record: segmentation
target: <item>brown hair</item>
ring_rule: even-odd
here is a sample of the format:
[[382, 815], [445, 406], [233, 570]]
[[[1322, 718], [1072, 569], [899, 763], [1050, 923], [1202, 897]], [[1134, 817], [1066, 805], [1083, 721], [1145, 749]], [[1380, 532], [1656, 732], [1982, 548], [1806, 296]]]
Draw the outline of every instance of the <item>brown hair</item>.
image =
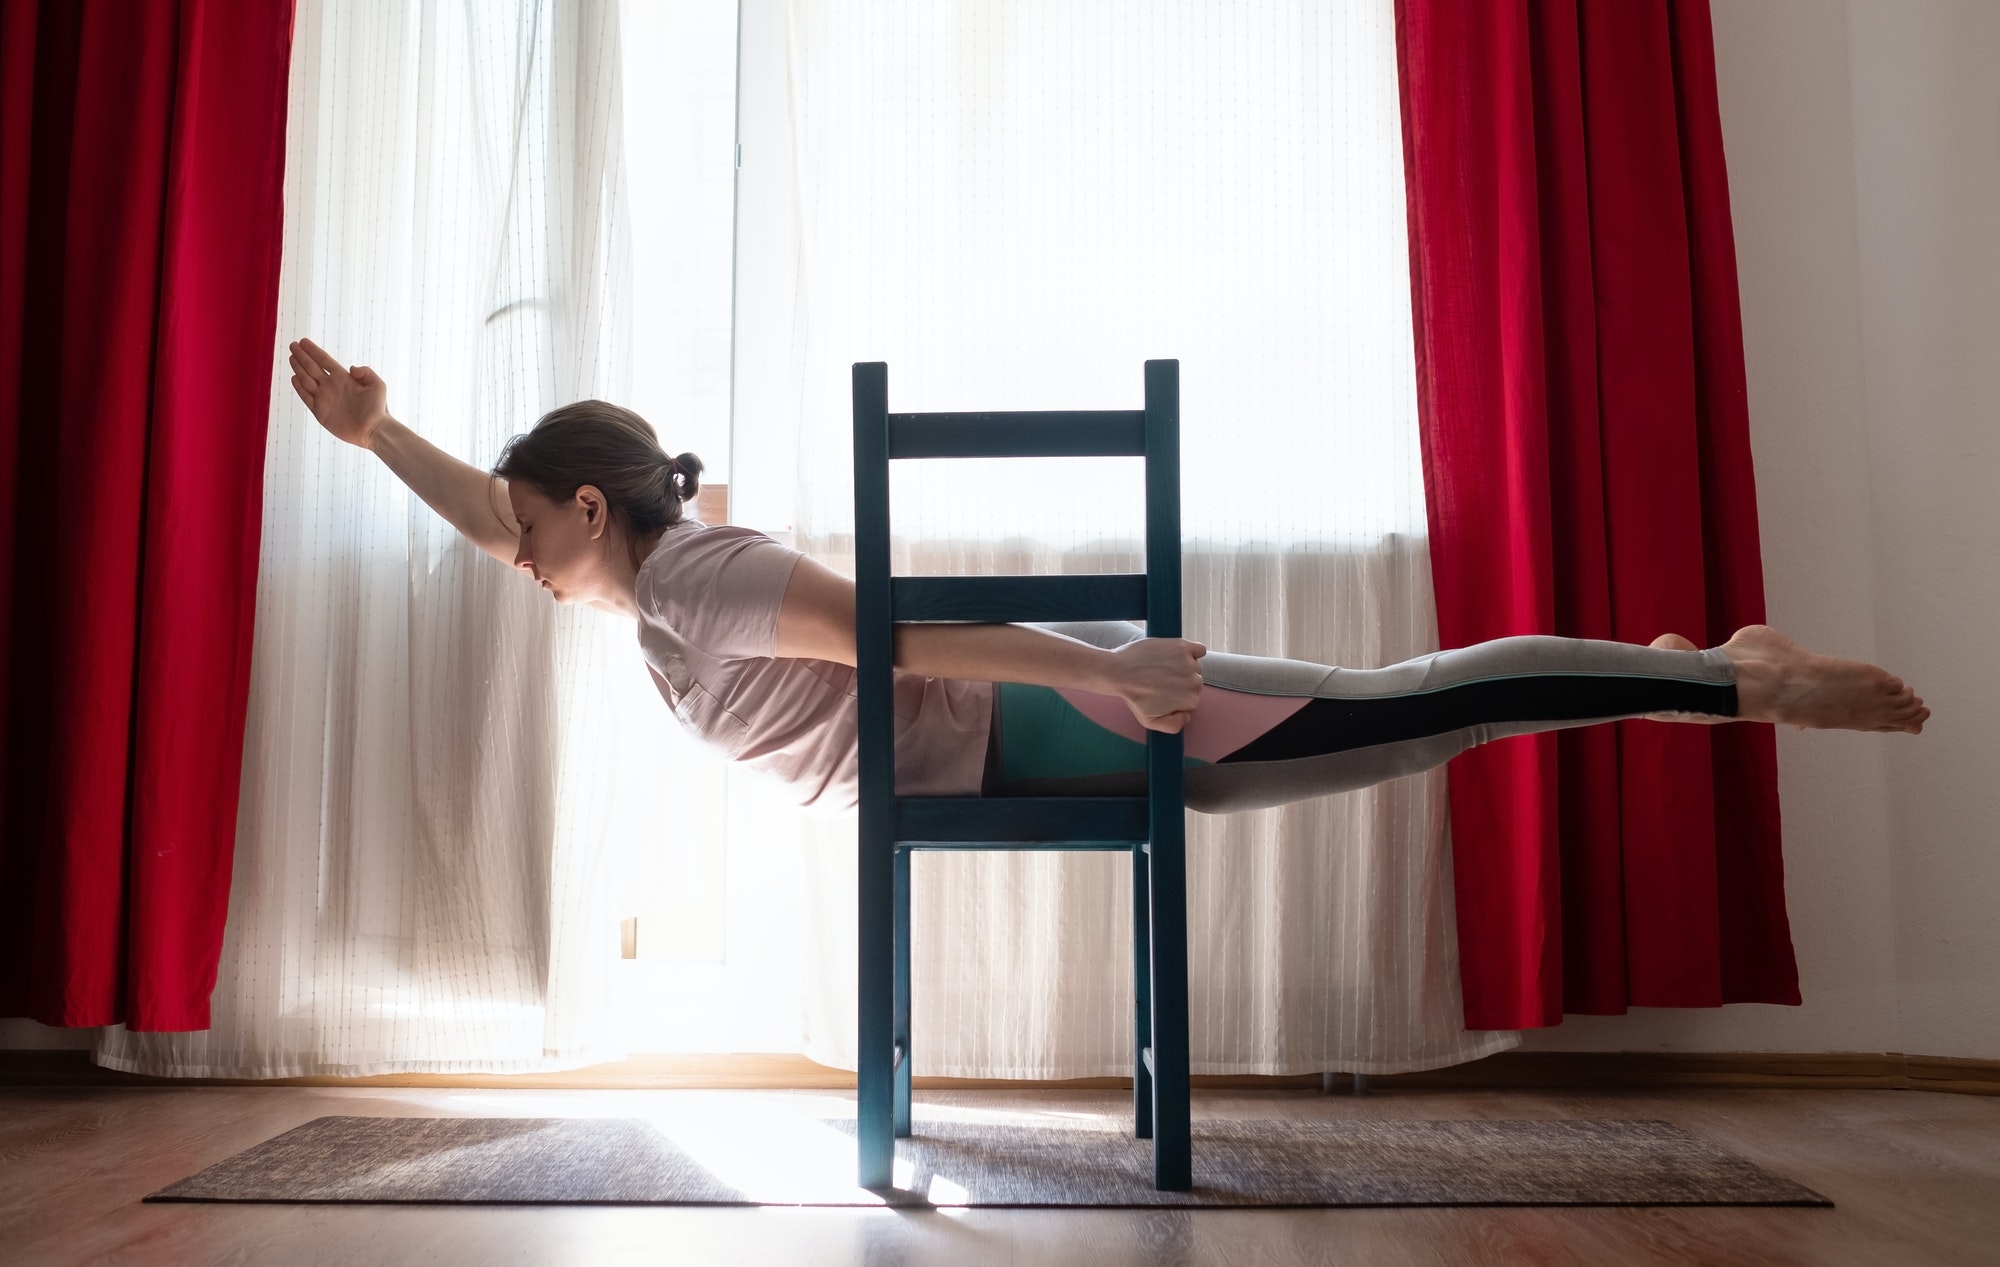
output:
[[651, 425], [630, 409], [598, 400], [584, 400], [549, 411], [528, 432], [508, 440], [491, 474], [523, 483], [551, 501], [565, 503], [585, 484], [594, 485], [605, 494], [612, 516], [623, 525], [634, 566], [640, 565], [639, 543], [684, 520], [684, 506], [697, 496], [703, 464], [694, 453], [666, 456]]

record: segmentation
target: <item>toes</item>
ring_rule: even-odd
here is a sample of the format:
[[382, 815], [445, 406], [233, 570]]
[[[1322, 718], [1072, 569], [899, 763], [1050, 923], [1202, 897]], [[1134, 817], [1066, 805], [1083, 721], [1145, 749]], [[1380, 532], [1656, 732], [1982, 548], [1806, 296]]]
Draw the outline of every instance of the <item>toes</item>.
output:
[[1921, 710], [1915, 714], [1898, 719], [1893, 723], [1874, 728], [1879, 732], [1921, 734], [1930, 714], [1928, 710]]

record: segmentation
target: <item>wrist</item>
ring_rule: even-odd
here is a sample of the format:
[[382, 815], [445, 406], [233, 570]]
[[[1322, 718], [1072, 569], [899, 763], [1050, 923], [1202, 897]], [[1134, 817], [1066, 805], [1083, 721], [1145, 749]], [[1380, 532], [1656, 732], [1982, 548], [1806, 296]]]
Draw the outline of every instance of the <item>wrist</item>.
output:
[[360, 447], [366, 448], [380, 456], [383, 452], [384, 446], [394, 441], [393, 433], [408, 430], [392, 416], [385, 414], [360, 443]]
[[1083, 643], [1086, 653], [1084, 665], [1084, 680], [1077, 688], [1095, 694], [1117, 698], [1121, 697], [1118, 671], [1119, 663], [1115, 651]]

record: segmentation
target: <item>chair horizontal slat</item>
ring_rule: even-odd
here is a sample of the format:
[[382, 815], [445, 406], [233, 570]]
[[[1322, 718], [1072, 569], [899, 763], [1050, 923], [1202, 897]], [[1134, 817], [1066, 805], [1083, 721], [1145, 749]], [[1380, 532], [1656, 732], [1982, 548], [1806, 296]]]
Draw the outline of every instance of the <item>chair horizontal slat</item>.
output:
[[1142, 574], [949, 577], [896, 577], [891, 579], [891, 620], [900, 622], [955, 621], [976, 622], [1144, 620], [1146, 612], [1146, 577]]
[[891, 459], [1053, 456], [1141, 456], [1144, 452], [1144, 411], [1079, 411], [888, 414], [888, 455]]
[[1026, 841], [942, 841], [917, 840], [896, 842], [896, 849], [912, 852], [966, 853], [1055, 852], [1107, 852], [1128, 854], [1146, 847], [1127, 841], [1075, 840], [1061, 839]]
[[914, 847], [949, 848], [959, 844], [968, 847], [1054, 849], [1128, 848], [1147, 839], [1149, 832], [1148, 800], [1142, 797], [898, 797], [893, 803], [893, 841]]

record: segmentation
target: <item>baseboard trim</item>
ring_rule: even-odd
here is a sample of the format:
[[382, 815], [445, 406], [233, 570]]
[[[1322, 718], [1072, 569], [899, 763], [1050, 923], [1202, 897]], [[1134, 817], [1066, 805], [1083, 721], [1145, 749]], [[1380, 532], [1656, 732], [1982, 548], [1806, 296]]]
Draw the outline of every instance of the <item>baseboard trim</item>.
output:
[[1903, 1057], [1912, 1089], [1971, 1094], [2000, 1095], [2000, 1061], [1921, 1056]]
[[[1370, 1088], [1767, 1088], [1886, 1089], [2000, 1095], [2000, 1061], [1888, 1054], [1508, 1052], [1444, 1069], [1368, 1077]], [[789, 1054], [668, 1055], [642, 1056], [566, 1072], [522, 1075], [396, 1074], [354, 1078], [314, 1077], [265, 1080], [149, 1077], [99, 1067], [82, 1050], [0, 1052], [0, 1085], [93, 1087], [188, 1086], [267, 1086], [588, 1089], [852, 1089], [854, 1074]], [[1020, 1080], [919, 1077], [914, 1084], [921, 1089], [1129, 1088], [1129, 1079]], [[1297, 1075], [1195, 1075], [1196, 1089], [1271, 1090], [1319, 1088], [1321, 1074]]]

